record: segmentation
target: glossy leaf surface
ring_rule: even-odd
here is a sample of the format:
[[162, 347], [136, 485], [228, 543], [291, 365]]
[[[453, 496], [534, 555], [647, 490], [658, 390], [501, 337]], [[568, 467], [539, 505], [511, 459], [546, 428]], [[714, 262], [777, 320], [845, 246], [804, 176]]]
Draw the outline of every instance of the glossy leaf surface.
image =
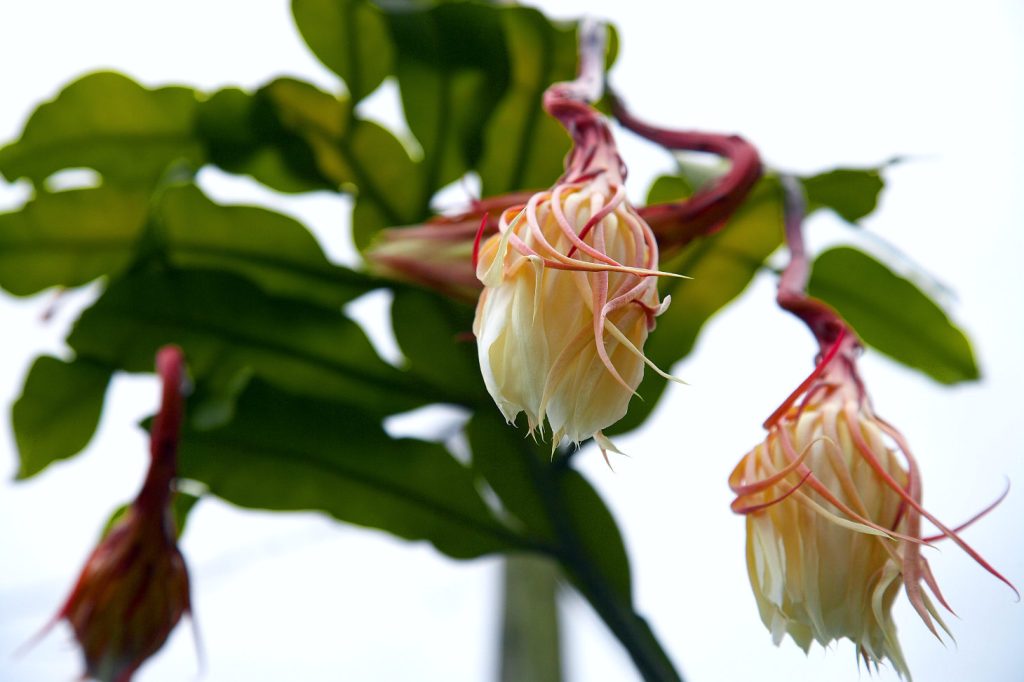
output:
[[815, 261], [808, 292], [834, 307], [853, 327], [863, 341], [908, 367], [919, 370], [941, 383], [949, 384], [978, 379], [980, 374], [968, 339], [940, 307], [910, 281], [894, 273], [887, 267], [867, 254], [852, 248], [840, 247], [822, 253]]

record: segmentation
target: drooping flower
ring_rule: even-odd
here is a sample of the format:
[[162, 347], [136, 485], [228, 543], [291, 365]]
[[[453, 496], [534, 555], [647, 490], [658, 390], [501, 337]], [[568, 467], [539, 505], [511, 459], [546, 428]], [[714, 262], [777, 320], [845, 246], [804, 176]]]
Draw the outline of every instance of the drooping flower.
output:
[[[877, 665], [887, 658], [900, 675], [910, 677], [892, 618], [892, 606], [901, 588], [928, 628], [938, 637], [936, 623], [947, 632], [932, 597], [949, 610], [921, 550], [932, 541], [948, 537], [996, 577], [1008, 583], [959, 537], [958, 531], [944, 525], [922, 507], [921, 473], [902, 434], [874, 413], [855, 364], [860, 345], [852, 334], [843, 331], [813, 373], [765, 423], [769, 436], [742, 459], [729, 479], [736, 496], [732, 509], [746, 516], [748, 572], [760, 613], [776, 644], [788, 633], [806, 652], [813, 640], [825, 645], [842, 637], [852, 641], [865, 662]], [[935, 538], [922, 535], [922, 520], [927, 520], [939, 530]]]
[[85, 676], [103, 681], [128, 682], [139, 667], [162, 646], [183, 615], [191, 610], [189, 580], [185, 563], [176, 543], [177, 532], [171, 510], [178, 438], [182, 414], [183, 357], [180, 348], [169, 346], [160, 350], [157, 357], [158, 371], [163, 380], [163, 406], [153, 422], [150, 468], [140, 493], [89, 557], [69, 597], [55, 619], [67, 619], [81, 648], [85, 662]]
[[627, 201], [623, 182], [625, 172], [606, 123], [588, 106], [554, 87], [547, 92], [545, 106], [569, 129], [575, 139], [564, 176], [552, 189], [533, 195], [523, 208], [509, 208], [501, 214], [497, 234], [489, 238], [476, 255], [478, 277], [484, 284], [474, 321], [480, 364], [487, 389], [509, 422], [525, 411], [529, 428], [542, 430], [545, 418], [552, 429], [554, 446], [564, 437], [577, 443], [593, 436], [604, 449], [614, 449], [600, 431], [622, 418], [649, 362], [641, 349], [669, 299], [660, 302], [657, 287], [658, 247], [654, 234]]

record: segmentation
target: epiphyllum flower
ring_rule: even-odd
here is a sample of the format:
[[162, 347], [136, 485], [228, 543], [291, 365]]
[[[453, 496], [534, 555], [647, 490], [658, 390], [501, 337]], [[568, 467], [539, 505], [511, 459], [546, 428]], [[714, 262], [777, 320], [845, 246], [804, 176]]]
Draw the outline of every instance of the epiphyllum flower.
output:
[[474, 322], [481, 368], [487, 389], [508, 421], [525, 411], [530, 430], [542, 429], [545, 417], [553, 431], [553, 447], [564, 437], [577, 443], [593, 436], [604, 449], [614, 449], [600, 431], [624, 416], [629, 401], [641, 379], [646, 359], [641, 351], [657, 315], [669, 304], [659, 300], [656, 281], [659, 250], [653, 233], [627, 201], [623, 184], [625, 172], [606, 123], [572, 90], [578, 83], [552, 86], [545, 95], [545, 108], [569, 130], [575, 140], [563, 178], [550, 190], [534, 194], [524, 206], [507, 209], [501, 215], [497, 232], [476, 253], [477, 275], [484, 285]]
[[54, 620], [67, 619], [83, 651], [87, 677], [114, 682], [128, 682], [139, 667], [162, 646], [184, 613], [190, 611], [189, 580], [184, 560], [176, 544], [176, 530], [170, 507], [173, 492], [171, 487], [176, 471], [176, 454], [182, 411], [183, 356], [180, 348], [169, 346], [160, 350], [157, 357], [158, 371], [163, 380], [162, 408], [153, 422], [150, 467], [141, 492], [89, 557], [70, 596]]
[[[824, 645], [844, 636], [854, 642], [862, 659], [876, 665], [887, 657], [900, 675], [910, 676], [897, 637], [890, 609], [901, 587], [924, 622], [936, 636], [935, 622], [947, 630], [923, 585], [948, 609], [921, 549], [936, 539], [949, 538], [992, 574], [1009, 584], [957, 535], [959, 530], [946, 527], [922, 507], [921, 477], [916, 463], [901, 433], [874, 413], [854, 364], [860, 345], [852, 334], [843, 329], [814, 372], [765, 423], [769, 436], [742, 459], [729, 479], [736, 497], [731, 509], [746, 516], [748, 572], [762, 619], [777, 645], [787, 632], [806, 651], [813, 639]], [[928, 519], [940, 532], [935, 538], [922, 536], [922, 519]]]

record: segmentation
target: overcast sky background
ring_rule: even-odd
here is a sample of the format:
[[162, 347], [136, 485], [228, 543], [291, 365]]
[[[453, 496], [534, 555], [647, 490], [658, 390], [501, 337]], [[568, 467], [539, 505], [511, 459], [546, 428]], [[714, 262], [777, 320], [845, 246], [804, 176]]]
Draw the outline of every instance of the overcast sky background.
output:
[[[904, 252], [956, 293], [948, 302], [954, 318], [972, 335], [985, 376], [981, 383], [947, 390], [869, 351], [861, 368], [878, 412], [902, 429], [922, 465], [926, 506], [953, 525], [998, 497], [1008, 477], [1014, 486], [1004, 503], [964, 537], [1011, 580], [1024, 585], [1024, 467], [1021, 410], [1024, 405], [1022, 237], [1024, 14], [1016, 2], [899, 2], [825, 3], [813, 0], [683, 2], [566, 0], [544, 4], [555, 16], [593, 15], [616, 23], [623, 45], [612, 79], [636, 113], [661, 124], [741, 133], [758, 145], [768, 165], [794, 171], [875, 164], [897, 154], [915, 159], [889, 170], [880, 210], [864, 224], [875, 239], [866, 241], [830, 215], [816, 216], [808, 227], [813, 248], [844, 240], [881, 249], [879, 239]], [[802, 681], [862, 679], [849, 642], [805, 655], [788, 639], [776, 649], [758, 617], [745, 572], [743, 520], [729, 512], [728, 472], [763, 435], [760, 423], [809, 371], [815, 347], [801, 325], [773, 308], [774, 282], [766, 276], [706, 328], [695, 354], [675, 369], [691, 385], [672, 388], [645, 431], [616, 441], [632, 457], [617, 459], [614, 474], [591, 449], [577, 459], [619, 518], [632, 558], [637, 602], [682, 671], [691, 682], [748, 679]], [[496, 670], [499, 561], [451, 562], [423, 543], [412, 544], [309, 514], [260, 514], [206, 499], [194, 510], [182, 546], [191, 570], [197, 615], [207, 653], [206, 680], [491, 680]], [[208, 91], [227, 85], [254, 87], [285, 73], [337, 90], [340, 82], [311, 56], [294, 29], [286, 0], [155, 3], [50, 1], [4, 5], [0, 12], [0, 141], [15, 139], [30, 109], [82, 73], [100, 68], [119, 69], [150, 86], [182, 82]], [[60, 629], [19, 659], [10, 653], [40, 628], [61, 604], [111, 509], [134, 495], [144, 470], [147, 442], [135, 423], [157, 406], [156, 383], [149, 377], [119, 377], [111, 389], [98, 435], [84, 454], [25, 483], [12, 484], [17, 460], [6, 415], [0, 438], [0, 682], [73, 680], [81, 668], [69, 631]], [[1024, 677], [1024, 605], [959, 551], [949, 545], [931, 553], [932, 567], [958, 617], [948, 618], [957, 643], [935, 641], [901, 596], [896, 606], [898, 629], [914, 679], [1016, 682]], [[39, 321], [52, 296], [0, 300], [0, 401], [6, 409], [16, 397], [31, 358], [42, 352], [64, 354], [62, 336], [91, 292], [69, 295], [48, 325]], [[333, 259], [353, 263], [346, 233], [350, 204], [334, 195], [283, 197], [239, 179], [204, 170], [199, 182], [221, 202], [260, 203], [300, 218], [317, 233]], [[568, 680], [636, 680], [627, 656], [582, 599], [564, 598]], [[197, 663], [187, 625], [137, 677], [143, 682], [193, 679]], [[634, 198], [641, 198], [652, 175], [671, 166], [667, 155], [623, 132], [619, 135]], [[386, 91], [367, 104], [369, 114], [394, 122], [395, 93]], [[0, 185], [0, 210], [14, 209], [26, 199], [25, 187]], [[896, 680], [890, 668], [875, 679]]]

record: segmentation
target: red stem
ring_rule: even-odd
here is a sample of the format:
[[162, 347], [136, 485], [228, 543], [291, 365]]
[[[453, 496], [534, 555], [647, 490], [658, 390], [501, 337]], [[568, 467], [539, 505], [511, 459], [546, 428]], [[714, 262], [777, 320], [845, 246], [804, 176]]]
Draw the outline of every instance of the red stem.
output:
[[712, 185], [699, 189], [692, 197], [680, 202], [647, 206], [639, 211], [657, 235], [660, 243], [665, 249], [681, 247], [697, 237], [712, 233], [721, 227], [746, 198], [763, 173], [758, 150], [750, 143], [737, 135], [724, 135], [694, 131], [675, 131], [662, 129], [643, 122], [630, 113], [620, 98], [611, 93], [612, 110], [615, 117], [625, 128], [668, 149], [714, 153], [730, 161], [730, 169]]
[[591, 105], [598, 100], [603, 92], [606, 30], [604, 24], [584, 21], [579, 28], [579, 62], [578, 77], [572, 81], [556, 83], [547, 88], [543, 97], [543, 107], [566, 128], [573, 140], [573, 145], [566, 162], [566, 172], [558, 182], [577, 182], [601, 173], [612, 174], [614, 180], [623, 181], [627, 171], [617, 152], [608, 123]]
[[156, 361], [157, 371], [162, 381], [162, 398], [160, 410], [154, 418], [151, 430], [151, 460], [146, 479], [136, 501], [137, 505], [165, 509], [171, 497], [171, 483], [176, 475], [177, 463], [177, 452], [184, 410], [184, 354], [178, 346], [168, 344], [158, 351]]
[[780, 178], [784, 194], [785, 236], [790, 255], [790, 260], [779, 281], [777, 300], [779, 306], [803, 320], [816, 337], [822, 355], [835, 346], [842, 336], [849, 335], [849, 351], [853, 352], [860, 345], [854, 332], [834, 310], [823, 302], [808, 295], [806, 289], [809, 277], [809, 264], [804, 242], [802, 226], [805, 213], [805, 202], [802, 188], [794, 177], [783, 174]]

